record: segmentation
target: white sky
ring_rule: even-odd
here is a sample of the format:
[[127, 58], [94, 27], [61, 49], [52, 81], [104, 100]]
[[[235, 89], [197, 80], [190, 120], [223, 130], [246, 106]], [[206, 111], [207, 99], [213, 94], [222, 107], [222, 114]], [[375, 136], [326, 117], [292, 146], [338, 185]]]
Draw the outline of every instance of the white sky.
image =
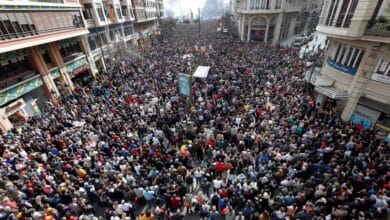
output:
[[[183, 14], [184, 15], [188, 15], [191, 9], [195, 17], [198, 13], [198, 8], [202, 8], [206, 0], [177, 0], [175, 1], [164, 1], [164, 6], [166, 9], [170, 9], [174, 11], [176, 17], [177, 16], [181, 16], [181, 11]], [[229, 0], [224, 0], [226, 4], [227, 2], [228, 4]]]

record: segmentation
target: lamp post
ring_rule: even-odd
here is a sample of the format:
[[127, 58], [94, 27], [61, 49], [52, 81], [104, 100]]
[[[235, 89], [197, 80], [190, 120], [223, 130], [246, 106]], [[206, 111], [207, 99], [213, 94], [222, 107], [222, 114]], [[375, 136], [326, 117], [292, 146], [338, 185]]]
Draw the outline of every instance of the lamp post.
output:
[[100, 45], [99, 46], [101, 51], [102, 57], [104, 62], [106, 63], [106, 61], [103, 48], [103, 42], [102, 38], [97, 29], [95, 18], [93, 18], [94, 28], [99, 38]]

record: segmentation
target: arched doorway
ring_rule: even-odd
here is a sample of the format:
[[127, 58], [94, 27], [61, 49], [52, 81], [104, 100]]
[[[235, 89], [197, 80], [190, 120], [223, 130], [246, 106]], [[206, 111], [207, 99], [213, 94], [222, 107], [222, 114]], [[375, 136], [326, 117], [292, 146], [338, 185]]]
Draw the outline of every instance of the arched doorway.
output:
[[267, 25], [267, 19], [264, 17], [256, 17], [251, 21], [250, 30], [250, 40], [257, 41], [263, 41], [265, 40], [265, 36]]

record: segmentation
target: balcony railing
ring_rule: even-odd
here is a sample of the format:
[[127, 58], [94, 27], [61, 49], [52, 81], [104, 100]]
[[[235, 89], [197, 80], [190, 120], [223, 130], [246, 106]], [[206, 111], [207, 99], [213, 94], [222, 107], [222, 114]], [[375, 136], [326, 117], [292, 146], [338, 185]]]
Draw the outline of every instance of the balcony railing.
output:
[[88, 27], [92, 27], [95, 26], [95, 22], [94, 19], [86, 19], [86, 23]]
[[349, 28], [349, 27], [351, 23], [351, 19], [336, 19], [330, 20], [326, 17], [320, 17], [319, 22], [320, 25], [333, 27], [342, 28]]
[[[21, 20], [13, 21], [12, 26], [8, 25], [6, 30], [5, 28], [4, 24], [10, 24], [10, 20], [5, 20], [4, 16], [2, 19], [3, 23], [0, 22], [0, 26], [1, 26], [4, 31], [0, 34], [0, 40], [7, 40], [21, 38], [60, 31], [76, 29], [80, 28], [84, 28], [84, 24], [80, 14], [76, 11], [71, 11], [67, 12], [29, 12], [31, 13], [23, 12], [17, 12], [7, 13], [8, 15], [12, 15], [18, 18], [22, 17], [23, 19], [26, 18], [29, 23], [25, 24], [22, 23], [26, 21]], [[45, 15], [45, 17], [41, 17], [41, 15]]]
[[378, 19], [376, 20], [370, 21], [367, 26], [367, 28], [365, 34], [369, 35], [382, 36], [390, 36], [390, 20], [386, 19]]

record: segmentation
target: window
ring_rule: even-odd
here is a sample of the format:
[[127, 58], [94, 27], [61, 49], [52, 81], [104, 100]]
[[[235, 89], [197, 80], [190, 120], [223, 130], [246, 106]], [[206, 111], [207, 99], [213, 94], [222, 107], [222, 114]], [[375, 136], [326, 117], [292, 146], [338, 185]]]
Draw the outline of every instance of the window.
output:
[[275, 7], [275, 9], [281, 9], [281, 6], [282, 0], [276, 0]]
[[91, 50], [95, 50], [97, 46], [96, 43], [96, 35], [89, 35], [88, 38], [88, 42]]
[[128, 36], [132, 34], [133, 32], [133, 30], [132, 26], [126, 26], [125, 28], [124, 26], [124, 31], [126, 36]]
[[341, 44], [337, 44], [334, 49], [333, 51], [333, 55], [329, 58], [330, 62], [328, 62], [329, 64], [338, 69], [342, 71], [354, 74], [359, 66], [364, 56], [365, 52], [363, 49], [356, 48], [352, 47], [349, 45]]
[[122, 6], [122, 12], [123, 16], [128, 16], [129, 15], [128, 11], [127, 6]]
[[5, 60], [0, 62], [0, 80], [3, 80], [15, 74], [12, 68], [10, 61]]
[[83, 10], [83, 14], [85, 19], [93, 19], [93, 11], [92, 4], [88, 3], [85, 3], [84, 6]]
[[42, 58], [43, 58], [46, 64], [52, 63], [51, 62], [51, 60], [49, 55], [48, 50], [45, 50], [41, 51]]
[[74, 41], [72, 42], [67, 42], [62, 44], [60, 50], [60, 52], [63, 58], [65, 58], [70, 56], [74, 54], [82, 52], [82, 49], [81, 49], [78, 41]]
[[388, 58], [381, 58], [378, 63], [373, 74], [372, 73], [371, 79], [376, 81], [388, 84], [390, 84], [390, 63]]
[[121, 8], [119, 4], [116, 4], [115, 6], [117, 14], [118, 19], [122, 19], [122, 17]]
[[109, 33], [111, 41], [115, 41], [114, 31], [112, 30], [110, 30]]
[[320, 22], [325, 25], [348, 28], [351, 22], [351, 20], [353, 16], [358, 3], [358, 0], [330, 0], [330, 5], [328, 1], [325, 3], [323, 12], [324, 22]]
[[96, 3], [96, 8], [100, 21], [105, 21], [104, 13], [102, 7], [101, 3]]
[[16, 74], [25, 72], [31, 70], [32, 68], [26, 56], [22, 56], [17, 58], [16, 58], [9, 61], [9, 62], [11, 66], [12, 72]]
[[382, 59], [381, 59], [376, 68], [375, 73], [378, 74], [384, 75], [386, 76], [390, 76], [390, 62], [388, 60]]
[[0, 20], [1, 18], [2, 25], [4, 28], [4, 34], [8, 36], [8, 38], [18, 37], [14, 34], [16, 33], [15, 30], [12, 25], [10, 19], [9, 19], [7, 14], [10, 14], [8, 13], [0, 13]]

